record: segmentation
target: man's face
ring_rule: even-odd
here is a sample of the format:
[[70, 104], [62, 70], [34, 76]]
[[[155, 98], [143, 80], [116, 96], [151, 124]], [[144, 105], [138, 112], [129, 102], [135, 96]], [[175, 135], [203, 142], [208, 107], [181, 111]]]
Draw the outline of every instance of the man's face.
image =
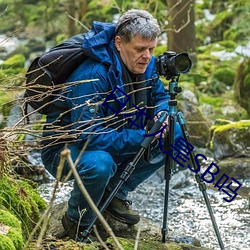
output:
[[154, 48], [155, 48], [157, 43], [157, 39], [152, 40], [148, 40], [144, 39], [139, 35], [136, 35], [130, 42], [126, 43], [122, 41], [121, 37], [117, 36], [115, 38], [115, 45], [120, 54], [122, 60], [130, 72], [134, 73], [135, 74], [142, 74], [145, 72], [153, 54]]

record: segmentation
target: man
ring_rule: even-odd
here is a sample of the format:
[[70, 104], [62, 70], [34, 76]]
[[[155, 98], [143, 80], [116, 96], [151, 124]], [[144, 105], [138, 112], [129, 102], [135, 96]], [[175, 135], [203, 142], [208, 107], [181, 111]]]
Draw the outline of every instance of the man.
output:
[[[152, 122], [157, 119], [162, 111], [168, 111], [168, 105], [169, 95], [165, 90], [155, 70], [155, 59], [152, 55], [157, 43], [157, 37], [160, 31], [157, 21], [152, 15], [145, 11], [139, 10], [130, 10], [123, 14], [116, 25], [109, 23], [94, 22], [91, 30], [87, 33], [83, 42], [87, 57], [68, 79], [68, 87], [62, 93], [62, 97], [55, 102], [53, 111], [47, 116], [47, 124], [44, 129], [44, 148], [42, 152], [42, 159], [47, 170], [55, 177], [61, 153], [66, 142], [74, 162], [77, 158], [77, 170], [85, 186], [97, 207], [101, 202], [116, 185], [122, 172], [138, 151], [146, 133], [144, 127], [147, 122]], [[131, 176], [122, 186], [106, 210], [111, 215], [122, 222], [133, 225], [139, 222], [140, 216], [130, 208], [131, 202], [127, 200], [128, 193], [136, 189], [136, 187], [164, 165], [165, 157], [157, 145], [150, 151], [150, 159], [146, 160], [142, 157]], [[92, 222], [94, 215], [75, 182], [68, 204], [68, 209], [62, 220], [63, 225], [70, 238], [81, 237], [81, 232]], [[63, 171], [63, 177], [68, 174], [70, 168], [66, 162]], [[140, 119], [136, 119], [136, 114], [145, 111], [145, 115], [141, 115]], [[180, 127], [176, 126], [176, 136], [180, 135]], [[80, 231], [76, 230], [80, 219]], [[91, 80], [86, 82], [77, 82], [83, 80]], [[82, 155], [80, 151], [86, 146]], [[157, 144], [157, 140], [152, 144]]]

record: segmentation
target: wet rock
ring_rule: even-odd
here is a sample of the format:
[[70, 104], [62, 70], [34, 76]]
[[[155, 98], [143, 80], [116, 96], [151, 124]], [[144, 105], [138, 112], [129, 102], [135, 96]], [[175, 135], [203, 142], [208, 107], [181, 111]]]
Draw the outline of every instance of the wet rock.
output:
[[[170, 232], [166, 240], [166, 243], [162, 243], [161, 234], [161, 229], [149, 221], [145, 219], [141, 219], [140, 223], [134, 226], [129, 226], [125, 224], [119, 222], [115, 220], [111, 217], [104, 214], [106, 220], [112, 229], [114, 233], [124, 247], [127, 245], [126, 249], [134, 249], [133, 245], [139, 230], [140, 234], [139, 237], [139, 241], [140, 249], [159, 249], [160, 250], [169, 249], [204, 250], [210, 250], [207, 248], [201, 247], [200, 241], [194, 237], [176, 235]], [[54, 239], [54, 245], [57, 240], [59, 244], [62, 239], [56, 239], [57, 235], [62, 235], [64, 230], [61, 223], [61, 217], [65, 212], [68, 205], [64, 202], [54, 206], [52, 210], [51, 220], [47, 232], [47, 236], [44, 241], [45, 243], [47, 239]], [[106, 242], [113, 242], [109, 237]], [[103, 228], [99, 225], [99, 230], [103, 230]], [[64, 239], [65, 244], [67, 244], [67, 238]], [[98, 249], [103, 249], [101, 248], [95, 248]], [[76, 245], [79, 243], [75, 243]], [[151, 248], [149, 246], [151, 245]]]
[[237, 179], [249, 179], [250, 177], [250, 167], [249, 169], [250, 163], [250, 158], [244, 157], [238, 157], [232, 158], [234, 157], [229, 157], [217, 163], [221, 171], [221, 172], [225, 173], [229, 176], [232, 176]]
[[210, 137], [211, 138], [209, 146], [214, 153], [214, 158], [218, 160], [228, 157], [239, 156], [243, 156], [250, 157], [250, 120], [241, 120], [243, 121], [233, 122], [223, 125], [216, 125], [211, 128]]

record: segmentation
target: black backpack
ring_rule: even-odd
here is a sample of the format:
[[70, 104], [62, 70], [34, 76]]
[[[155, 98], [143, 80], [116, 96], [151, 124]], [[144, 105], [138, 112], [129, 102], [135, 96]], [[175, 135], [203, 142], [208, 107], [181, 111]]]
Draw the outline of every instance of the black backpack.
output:
[[25, 105], [25, 112], [27, 115], [28, 105], [30, 105], [33, 109], [42, 114], [47, 114], [50, 109], [51, 111], [51, 106], [55, 97], [59, 97], [58, 93], [60, 89], [64, 86], [66, 80], [71, 74], [86, 58], [82, 44], [84, 39], [84, 34], [80, 34], [72, 37], [67, 40], [61, 44], [53, 48], [41, 56], [36, 58], [31, 64], [27, 71], [26, 76], [26, 87], [24, 95]]

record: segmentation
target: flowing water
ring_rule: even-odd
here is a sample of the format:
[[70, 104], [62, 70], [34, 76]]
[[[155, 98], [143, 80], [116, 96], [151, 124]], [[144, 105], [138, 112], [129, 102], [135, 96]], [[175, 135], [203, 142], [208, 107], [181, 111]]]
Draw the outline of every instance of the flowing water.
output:
[[[217, 250], [220, 249], [217, 238], [214, 232], [211, 220], [202, 194], [197, 186], [195, 179], [189, 169], [174, 174], [170, 182], [170, 187], [168, 209], [168, 220], [167, 222], [169, 230], [177, 236], [185, 236], [194, 237], [200, 240], [202, 246]], [[250, 207], [249, 200], [237, 196], [231, 203], [224, 201], [225, 194], [215, 190], [207, 189], [207, 192], [220, 233], [226, 250], [250, 250]], [[129, 197], [133, 202], [133, 208], [139, 211], [141, 216], [149, 219], [161, 229], [164, 209], [165, 182], [158, 172], [137, 188], [136, 192], [132, 192]], [[56, 203], [67, 200], [69, 197], [72, 186], [72, 181], [60, 188], [57, 194]], [[53, 187], [53, 182], [40, 185], [40, 191], [45, 200], [49, 201], [51, 194]], [[242, 184], [250, 186], [250, 181]]]

